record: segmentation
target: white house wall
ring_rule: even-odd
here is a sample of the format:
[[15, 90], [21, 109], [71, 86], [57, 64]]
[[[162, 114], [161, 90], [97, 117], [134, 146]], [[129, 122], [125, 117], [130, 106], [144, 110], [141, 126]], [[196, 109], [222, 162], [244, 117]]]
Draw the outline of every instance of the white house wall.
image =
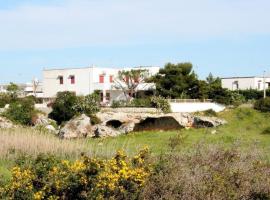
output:
[[252, 76], [252, 78], [228, 78], [222, 79], [222, 87], [225, 88], [229, 89], [230, 90], [234, 90], [237, 89], [233, 87], [235, 82], [238, 82], [238, 85], [239, 89], [255, 89], [255, 80]]
[[[44, 97], [46, 98], [50, 98], [55, 97], [58, 92], [67, 91], [77, 92], [76, 93], [76, 95], [86, 95], [92, 92], [91, 90], [92, 68], [82, 68], [80, 69], [74, 69], [44, 70], [43, 73]], [[75, 84], [71, 84], [70, 76], [72, 75], [75, 76]], [[63, 84], [61, 84], [60, 85], [59, 76], [63, 76]]]
[[[119, 70], [139, 69], [140, 68], [123, 68], [125, 69], [110, 68], [88, 67], [89, 68], [67, 69], [63, 69], [43, 70], [43, 79], [44, 98], [55, 98], [58, 92], [67, 91], [75, 92], [77, 96], [78, 95], [87, 95], [92, 93], [96, 90], [102, 90], [105, 97], [107, 91], [114, 91], [111, 95], [111, 99], [115, 98], [121, 100], [123, 99], [123, 94], [118, 94], [122, 91], [116, 91], [113, 87], [114, 83], [110, 83], [110, 76], [113, 76], [115, 79], [118, 75]], [[160, 67], [144, 67], [140, 69], [146, 69], [149, 70], [149, 74], [152, 75], [158, 73]], [[71, 84], [70, 76], [75, 76], [75, 84]], [[100, 83], [100, 75], [104, 75], [104, 83]], [[63, 76], [63, 84], [60, 84], [59, 76]], [[153, 87], [149, 83], [149, 87], [145, 87], [146, 88]]]
[[[236, 90], [237, 88], [234, 87], [234, 83], [237, 82], [238, 82], [238, 89], [242, 90], [250, 89], [263, 90], [264, 88], [264, 78], [262, 77], [241, 77], [237, 78], [223, 78], [222, 81], [222, 87], [231, 90]], [[266, 89], [269, 88], [270, 78], [265, 78], [265, 87]]]

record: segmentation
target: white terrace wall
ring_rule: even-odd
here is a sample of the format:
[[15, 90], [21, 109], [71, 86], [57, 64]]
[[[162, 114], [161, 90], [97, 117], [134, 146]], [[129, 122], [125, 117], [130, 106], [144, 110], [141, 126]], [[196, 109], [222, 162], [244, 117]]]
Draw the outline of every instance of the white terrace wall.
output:
[[207, 110], [211, 109], [215, 111], [216, 112], [220, 112], [224, 110], [225, 108], [226, 107], [220, 104], [209, 102], [187, 102], [185, 103], [170, 103], [172, 111], [173, 112], [175, 113], [180, 112], [188, 112], [186, 113], [194, 112], [198, 112]]
[[[170, 103], [171, 107], [173, 113], [188, 113], [204, 111], [211, 109], [215, 111], [216, 112], [220, 112], [224, 110], [225, 108], [225, 106], [216, 103], [202, 102], [188, 102], [186, 103]], [[107, 107], [109, 108], [102, 108], [102, 112], [115, 112], [134, 113], [153, 113], [158, 112], [158, 110], [154, 108], [111, 108]]]

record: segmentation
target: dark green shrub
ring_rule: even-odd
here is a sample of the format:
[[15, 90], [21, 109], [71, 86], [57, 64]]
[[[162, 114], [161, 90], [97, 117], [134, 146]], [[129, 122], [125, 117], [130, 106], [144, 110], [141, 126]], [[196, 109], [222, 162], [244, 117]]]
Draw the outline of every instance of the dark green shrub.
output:
[[254, 105], [254, 108], [257, 110], [264, 112], [269, 112], [270, 110], [270, 97], [266, 97], [268, 98], [262, 98], [256, 101]]
[[64, 91], [66, 92], [59, 92], [55, 101], [52, 106], [52, 111], [49, 115], [50, 118], [54, 120], [59, 124], [63, 123], [62, 122], [70, 120], [72, 117], [76, 115], [77, 111], [75, 110], [74, 109], [74, 105], [75, 106], [77, 102], [77, 98], [75, 94], [72, 92]]
[[132, 100], [130, 104], [130, 107], [152, 107], [151, 103], [151, 99], [147, 98], [136, 98]]
[[100, 98], [98, 94], [94, 93], [86, 96], [81, 96], [77, 97], [76, 101], [73, 107], [74, 110], [78, 113], [83, 113], [89, 116], [93, 115], [98, 112], [100, 111]]
[[32, 123], [32, 119], [36, 113], [35, 112], [34, 103], [35, 102], [30, 99], [26, 98], [22, 99], [18, 99], [10, 104], [8, 109], [7, 110], [4, 114], [4, 116], [13, 121], [20, 124], [25, 125], [31, 125]]
[[7, 103], [8, 105], [11, 101], [11, 98], [8, 94], [4, 93], [0, 93], [0, 108], [4, 108]]
[[238, 106], [246, 102], [246, 101], [245, 97], [241, 94], [237, 92], [231, 92], [230, 97], [231, 95], [230, 99], [231, 97], [230, 102], [230, 104], [234, 106]]
[[260, 134], [265, 134], [270, 135], [270, 127], [268, 127]]
[[62, 124], [61, 123], [69, 120], [72, 118], [77, 114], [83, 114], [83, 113], [89, 116], [91, 116], [98, 112], [100, 110], [99, 101], [99, 96], [95, 93], [85, 96], [78, 96], [78, 97], [72, 92], [64, 91], [66, 92], [59, 92], [55, 101], [52, 106], [52, 111], [49, 115], [50, 118], [55, 120], [58, 124]]
[[119, 101], [113, 100], [111, 106], [113, 108], [117, 108], [121, 107], [121, 102]]
[[209, 109], [205, 111], [202, 113], [206, 116], [212, 116], [216, 117], [217, 115], [217, 114], [213, 109]]
[[113, 108], [126, 107], [152, 107], [151, 99], [147, 98], [133, 98], [135, 99], [131, 99], [133, 100], [129, 102], [123, 100], [117, 101], [114, 100], [112, 103], [111, 107]]
[[253, 89], [250, 89], [246, 90], [239, 90], [238, 93], [244, 96], [246, 100], [257, 100], [263, 97], [263, 91], [261, 91]]

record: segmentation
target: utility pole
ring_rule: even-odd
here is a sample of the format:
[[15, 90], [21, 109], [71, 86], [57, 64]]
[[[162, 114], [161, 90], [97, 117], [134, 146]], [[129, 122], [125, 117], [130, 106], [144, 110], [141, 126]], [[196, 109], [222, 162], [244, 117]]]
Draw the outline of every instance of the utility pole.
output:
[[266, 71], [264, 71], [263, 76], [263, 82], [264, 96], [264, 100], [266, 97], [266, 76], [265, 78], [266, 74]]

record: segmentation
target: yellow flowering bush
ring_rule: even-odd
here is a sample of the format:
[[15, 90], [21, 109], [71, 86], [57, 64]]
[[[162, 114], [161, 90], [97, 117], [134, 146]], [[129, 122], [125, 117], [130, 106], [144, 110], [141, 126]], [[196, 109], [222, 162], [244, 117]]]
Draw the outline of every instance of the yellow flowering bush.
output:
[[57, 159], [56, 157], [47, 155], [41, 155], [29, 163], [16, 166], [12, 170], [12, 179], [8, 185], [1, 189], [3, 198], [14, 199], [32, 199], [36, 200], [49, 199], [53, 200], [62, 199], [137, 199], [139, 194], [150, 174], [150, 167], [145, 161], [148, 152], [148, 148], [145, 148], [132, 158], [128, 158], [123, 151], [118, 151], [112, 159], [108, 160], [97, 159], [84, 156], [77, 160], [73, 161]]

